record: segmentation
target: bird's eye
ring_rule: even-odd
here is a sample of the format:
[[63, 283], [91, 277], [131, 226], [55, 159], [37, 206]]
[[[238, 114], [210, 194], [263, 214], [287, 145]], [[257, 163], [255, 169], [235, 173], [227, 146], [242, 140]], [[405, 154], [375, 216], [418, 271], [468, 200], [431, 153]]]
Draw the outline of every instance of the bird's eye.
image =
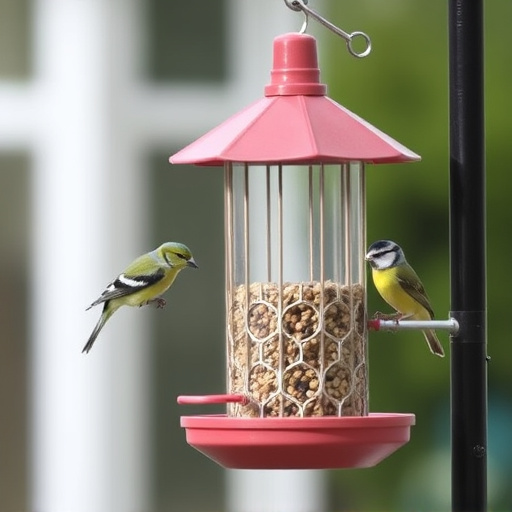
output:
[[179, 258], [184, 260], [188, 260], [188, 258], [184, 255], [180, 253], [176, 253], [176, 254]]

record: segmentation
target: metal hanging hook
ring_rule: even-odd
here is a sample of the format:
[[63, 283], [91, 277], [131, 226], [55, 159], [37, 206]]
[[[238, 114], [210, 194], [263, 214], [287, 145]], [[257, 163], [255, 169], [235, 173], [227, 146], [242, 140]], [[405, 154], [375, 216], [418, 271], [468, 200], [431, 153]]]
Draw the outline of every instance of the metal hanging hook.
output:
[[[360, 58], [366, 57], [371, 51], [371, 39], [366, 33], [359, 31], [348, 33], [330, 22], [308, 6], [308, 0], [284, 0], [286, 5], [292, 10], [297, 12], [302, 11], [304, 15], [305, 20], [301, 28], [300, 33], [304, 33], [307, 28], [309, 17], [310, 16], [322, 25], [337, 35], [343, 38], [346, 42], [349, 53], [355, 57]], [[359, 52], [354, 49], [353, 42], [355, 38], [363, 38], [365, 42], [365, 46], [364, 50]]]

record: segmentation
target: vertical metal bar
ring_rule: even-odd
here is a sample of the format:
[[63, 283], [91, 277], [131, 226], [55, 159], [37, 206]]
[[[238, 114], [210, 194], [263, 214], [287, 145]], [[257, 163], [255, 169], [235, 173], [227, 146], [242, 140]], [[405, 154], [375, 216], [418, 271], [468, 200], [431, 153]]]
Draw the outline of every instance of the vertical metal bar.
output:
[[[356, 321], [354, 307], [354, 279], [352, 266], [353, 262], [352, 252], [354, 249], [354, 239], [355, 233], [353, 232], [355, 211], [354, 213], [352, 209], [358, 206], [355, 203], [356, 198], [353, 197], [351, 174], [351, 166], [349, 162], [343, 164], [343, 185], [345, 222], [344, 229], [344, 252], [345, 270], [344, 283], [349, 291], [349, 298], [350, 324], [351, 333], [355, 333], [356, 329], [354, 328]], [[338, 414], [342, 416], [343, 404], [343, 400], [338, 407]], [[357, 334], [351, 334], [352, 337]]]
[[449, 0], [450, 101], [450, 218], [451, 270], [451, 314], [460, 324], [460, 331], [451, 338], [451, 425], [452, 447], [452, 511], [486, 511], [487, 493], [486, 487], [487, 474], [487, 382], [486, 353], [485, 174], [483, 71], [483, 0]]
[[[277, 203], [278, 213], [278, 294], [278, 303], [277, 307], [279, 340], [279, 354], [280, 354], [278, 379], [279, 389], [281, 396], [284, 390], [282, 384], [283, 384], [284, 362], [284, 354], [285, 352], [283, 338], [283, 324], [282, 320], [283, 316], [283, 188], [282, 167], [281, 163], [278, 167], [278, 199]], [[279, 415], [282, 417], [284, 414], [284, 398], [281, 398], [280, 411]]]
[[267, 263], [267, 282], [271, 283], [272, 279], [272, 257], [271, 234], [271, 211], [272, 213], [271, 205], [271, 198], [270, 175], [270, 167], [268, 164], [266, 167], [266, 212], [267, 216], [266, 229], [266, 241]]
[[366, 281], [365, 262], [363, 257], [359, 257], [359, 255], [364, 255], [366, 247], [366, 217], [365, 184], [365, 165], [362, 161], [358, 170], [358, 196], [356, 199], [359, 210], [358, 213], [358, 219], [359, 233], [357, 234], [358, 238], [357, 249], [358, 259], [357, 257], [358, 265], [358, 274], [359, 280], [363, 285], [364, 289], [366, 289]]
[[[231, 328], [234, 324], [232, 316], [234, 311], [232, 304], [234, 294], [233, 269], [233, 238], [234, 234], [233, 229], [233, 166], [231, 162], [225, 164], [224, 173], [224, 227], [225, 249], [225, 284], [226, 288], [225, 301], [226, 327]], [[233, 348], [232, 344], [235, 340], [231, 340], [229, 332], [226, 332], [226, 342], [228, 349], [226, 352], [226, 378], [229, 392], [232, 392], [231, 369], [233, 363], [232, 359]], [[227, 406], [228, 413], [234, 409], [234, 407]]]
[[244, 280], [246, 287], [247, 297], [249, 297], [249, 290], [250, 282], [249, 284], [250, 272], [250, 249], [249, 244], [250, 234], [249, 211], [249, 171], [248, 164], [244, 164], [244, 184], [243, 182], [244, 190], [244, 260], [245, 264], [244, 273]]
[[351, 213], [350, 208], [351, 204], [350, 189], [350, 165], [345, 162], [342, 166], [342, 196], [344, 219], [344, 230], [343, 234], [344, 240], [344, 249], [343, 260], [345, 265], [343, 279], [343, 284], [349, 284], [351, 281], [350, 277], [351, 273], [351, 239], [350, 235], [351, 225]]
[[332, 196], [333, 204], [335, 204], [333, 212], [333, 224], [334, 232], [330, 235], [333, 239], [333, 278], [336, 283], [341, 283], [343, 279], [344, 260], [344, 236], [342, 227], [344, 215], [343, 206], [343, 168], [342, 164], [337, 165], [335, 170], [333, 168], [333, 178], [334, 184], [332, 192]]
[[[232, 194], [233, 196], [232, 183], [232, 163], [227, 163], [225, 167], [224, 178], [224, 225], [225, 247], [225, 273], [226, 299], [227, 301], [229, 295], [232, 295], [233, 289], [233, 211]], [[226, 307], [226, 312], [230, 311], [230, 306], [227, 302]]]
[[[248, 315], [249, 311], [251, 291], [250, 286], [250, 231], [249, 204], [250, 200], [249, 193], [249, 167], [246, 162], [244, 165], [243, 183], [244, 197], [243, 209], [244, 223], [243, 237], [244, 251], [244, 273], [245, 295], [245, 314]], [[246, 393], [249, 393], [250, 386], [249, 383], [249, 377], [251, 369], [251, 340], [247, 331], [245, 337], [245, 341], [247, 348], [247, 353], [245, 383], [244, 385]]]
[[313, 282], [314, 274], [314, 218], [313, 213], [314, 209], [313, 194], [313, 167], [314, 166], [310, 165], [308, 171], [308, 183], [309, 205], [309, 247], [309, 280]]
[[[324, 221], [325, 223], [324, 214], [324, 193], [325, 173], [324, 164], [320, 164], [319, 181], [319, 244], [320, 274], [319, 278], [320, 278], [321, 289], [323, 289], [325, 278], [325, 266], [324, 262], [325, 254], [325, 236]], [[320, 296], [320, 306], [322, 311], [323, 305], [323, 293]]]
[[283, 282], [283, 188], [282, 169], [282, 165], [279, 165], [278, 168], [278, 233], [278, 284], [281, 289]]
[[[319, 175], [319, 255], [319, 278], [320, 284], [319, 307], [319, 316], [318, 320], [319, 324], [320, 340], [320, 347], [319, 360], [322, 364], [326, 361], [325, 356], [325, 328], [324, 324], [325, 314], [325, 256], [325, 199], [324, 195], [325, 191], [325, 171], [324, 164], [320, 164]], [[322, 367], [322, 382], [325, 378], [327, 365]]]
[[[357, 249], [358, 259], [358, 275], [359, 281], [362, 285], [363, 289], [363, 295], [362, 299], [366, 318], [367, 304], [367, 275], [365, 265], [364, 256], [367, 245], [366, 234], [366, 183], [365, 164], [361, 161], [357, 170], [358, 176], [358, 192], [357, 203], [359, 206], [358, 218], [359, 228]], [[360, 370], [365, 372], [365, 379], [368, 383], [368, 364], [367, 321], [363, 322], [363, 338], [365, 344], [364, 351], [364, 369]], [[369, 415], [369, 389], [367, 384], [364, 397], [365, 402], [363, 415]]]

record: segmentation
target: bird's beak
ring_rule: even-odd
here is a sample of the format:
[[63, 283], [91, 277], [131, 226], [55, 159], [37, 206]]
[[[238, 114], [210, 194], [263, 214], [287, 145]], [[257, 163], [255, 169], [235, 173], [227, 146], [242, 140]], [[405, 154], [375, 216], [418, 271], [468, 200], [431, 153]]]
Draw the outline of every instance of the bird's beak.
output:
[[190, 258], [187, 262], [187, 266], [193, 268], [199, 268], [197, 264], [196, 263], [193, 258]]

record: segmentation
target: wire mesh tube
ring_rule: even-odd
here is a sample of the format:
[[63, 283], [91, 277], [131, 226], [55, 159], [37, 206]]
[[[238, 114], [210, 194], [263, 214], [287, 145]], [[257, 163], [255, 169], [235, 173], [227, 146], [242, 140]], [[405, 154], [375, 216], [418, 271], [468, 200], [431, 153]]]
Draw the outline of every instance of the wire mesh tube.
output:
[[231, 416], [265, 417], [310, 416], [360, 416], [368, 413], [364, 260], [364, 187], [362, 165], [358, 164], [300, 166], [254, 166], [246, 164], [226, 164], [225, 184], [227, 340], [228, 344], [228, 393], [244, 394], [249, 401], [245, 404], [229, 404], [228, 411]]

